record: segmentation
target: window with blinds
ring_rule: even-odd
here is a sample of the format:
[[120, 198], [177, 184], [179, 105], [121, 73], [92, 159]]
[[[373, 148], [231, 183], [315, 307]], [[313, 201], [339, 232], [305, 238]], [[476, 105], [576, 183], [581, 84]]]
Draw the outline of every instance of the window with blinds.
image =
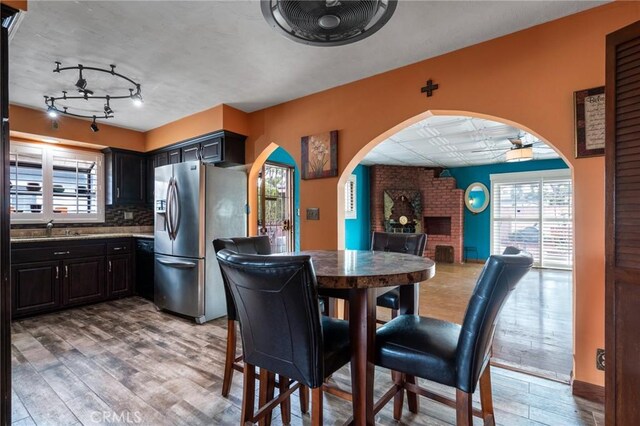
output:
[[351, 174], [345, 185], [345, 219], [357, 219], [356, 193], [356, 175]]
[[104, 222], [104, 208], [102, 154], [93, 152], [12, 141], [10, 158], [11, 164], [11, 210], [13, 223], [34, 223], [47, 222], [52, 219], [56, 222]]
[[569, 269], [573, 267], [573, 220], [572, 216], [573, 200], [572, 184], [569, 170], [544, 171], [491, 175], [492, 187], [491, 247], [494, 254], [499, 254], [508, 246], [515, 246], [530, 252], [534, 258], [535, 265], [541, 267]]

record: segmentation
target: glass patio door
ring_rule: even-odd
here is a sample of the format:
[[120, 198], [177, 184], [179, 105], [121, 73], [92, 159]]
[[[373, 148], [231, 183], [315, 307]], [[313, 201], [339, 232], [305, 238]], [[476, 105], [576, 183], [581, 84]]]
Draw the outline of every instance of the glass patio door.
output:
[[280, 253], [294, 250], [293, 196], [294, 192], [293, 185], [294, 170], [291, 166], [268, 162], [263, 165], [258, 180], [258, 230], [260, 235], [269, 235], [272, 253]]

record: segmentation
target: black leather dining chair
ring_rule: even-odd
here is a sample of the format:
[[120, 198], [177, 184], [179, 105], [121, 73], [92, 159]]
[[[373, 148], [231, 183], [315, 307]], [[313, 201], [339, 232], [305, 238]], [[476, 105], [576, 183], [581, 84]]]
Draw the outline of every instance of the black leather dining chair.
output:
[[[532, 255], [510, 246], [502, 255], [494, 255], [489, 257], [478, 279], [467, 308], [462, 325], [436, 319], [411, 315], [400, 315], [379, 329], [376, 334], [376, 364], [392, 370], [394, 378], [394, 386], [376, 406], [381, 408], [394, 396], [394, 419], [399, 420], [401, 416], [404, 390], [427, 397], [456, 408], [457, 425], [473, 425], [472, 414], [482, 417], [486, 424], [495, 424], [492, 402], [490, 370], [489, 366], [491, 347], [499, 314], [505, 303], [519, 281], [532, 268], [533, 260]], [[456, 388], [456, 400], [452, 401], [443, 396], [427, 390], [405, 380], [405, 376], [415, 376]], [[480, 382], [481, 411], [472, 409], [472, 396]]]
[[[421, 234], [395, 233], [377, 232], [372, 233], [371, 251], [379, 251], [403, 253], [423, 256], [427, 241], [427, 234]], [[383, 307], [391, 309], [391, 318], [396, 318], [400, 305], [400, 301], [399, 288], [397, 287], [382, 294], [377, 297], [377, 306]]]
[[[222, 396], [227, 397], [230, 391], [234, 370], [243, 372], [243, 366], [240, 362], [242, 359], [242, 355], [236, 357], [236, 348], [237, 340], [236, 329], [237, 315], [235, 305], [226, 281], [224, 287], [227, 311], [227, 331], [226, 354], [222, 390]], [[237, 253], [266, 255], [271, 254], [271, 248], [268, 236], [258, 236], [256, 237], [240, 237], [219, 239], [213, 240], [213, 246], [216, 253], [224, 249], [227, 249]]]
[[[292, 392], [301, 386], [312, 388], [312, 425], [322, 424], [323, 381], [350, 360], [349, 329], [347, 321], [322, 316], [317, 301], [317, 283], [310, 256], [267, 256], [239, 254], [223, 249], [217, 255], [222, 272], [230, 288], [240, 324], [245, 364], [241, 423], [255, 423], [270, 413], [273, 408], [287, 399]], [[255, 384], [255, 366], [268, 375], [278, 374], [281, 379], [280, 394], [254, 412]], [[294, 380], [293, 387], [286, 383], [284, 377]]]
[[[390, 233], [373, 231], [371, 245], [371, 251], [381, 251], [411, 254], [419, 256], [423, 256], [427, 240], [427, 234], [403, 233]], [[377, 306], [391, 309], [391, 318], [395, 318], [400, 308], [400, 292], [398, 287], [397, 287], [378, 296], [376, 302]], [[320, 296], [327, 298], [335, 298], [348, 300], [349, 296], [349, 292], [341, 289], [321, 289]], [[348, 318], [348, 305], [345, 301], [345, 318]], [[383, 323], [382, 320], [377, 322]]]

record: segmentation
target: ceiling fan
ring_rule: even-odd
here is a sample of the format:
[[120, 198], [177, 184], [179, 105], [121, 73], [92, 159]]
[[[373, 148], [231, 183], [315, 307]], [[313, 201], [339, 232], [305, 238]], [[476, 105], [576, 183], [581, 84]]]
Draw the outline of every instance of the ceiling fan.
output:
[[470, 152], [475, 153], [482, 152], [503, 151], [504, 153], [506, 162], [519, 162], [533, 160], [533, 146], [543, 143], [539, 141], [528, 143], [524, 142], [525, 135], [522, 134], [512, 138], [507, 138], [512, 145], [512, 147], [507, 149], [503, 148], [476, 150]]

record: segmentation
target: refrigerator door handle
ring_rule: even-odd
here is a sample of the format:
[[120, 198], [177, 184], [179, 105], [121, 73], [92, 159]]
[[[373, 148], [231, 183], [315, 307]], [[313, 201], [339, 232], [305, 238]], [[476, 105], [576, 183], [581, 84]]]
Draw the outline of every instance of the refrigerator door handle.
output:
[[180, 205], [178, 189], [177, 182], [175, 177], [173, 181], [172, 198], [172, 211], [171, 215], [173, 239], [175, 240], [177, 238], [177, 234], [179, 226], [180, 214]]
[[168, 184], [167, 189], [166, 199], [165, 218], [165, 224], [170, 240], [174, 240], [173, 235], [171, 215], [172, 195], [172, 191], [173, 177], [171, 177]]
[[193, 268], [197, 266], [197, 263], [193, 262], [178, 261], [174, 261], [161, 259], [157, 259], [157, 261], [163, 265], [171, 267], [173, 267], [181, 269], [189, 269]]

